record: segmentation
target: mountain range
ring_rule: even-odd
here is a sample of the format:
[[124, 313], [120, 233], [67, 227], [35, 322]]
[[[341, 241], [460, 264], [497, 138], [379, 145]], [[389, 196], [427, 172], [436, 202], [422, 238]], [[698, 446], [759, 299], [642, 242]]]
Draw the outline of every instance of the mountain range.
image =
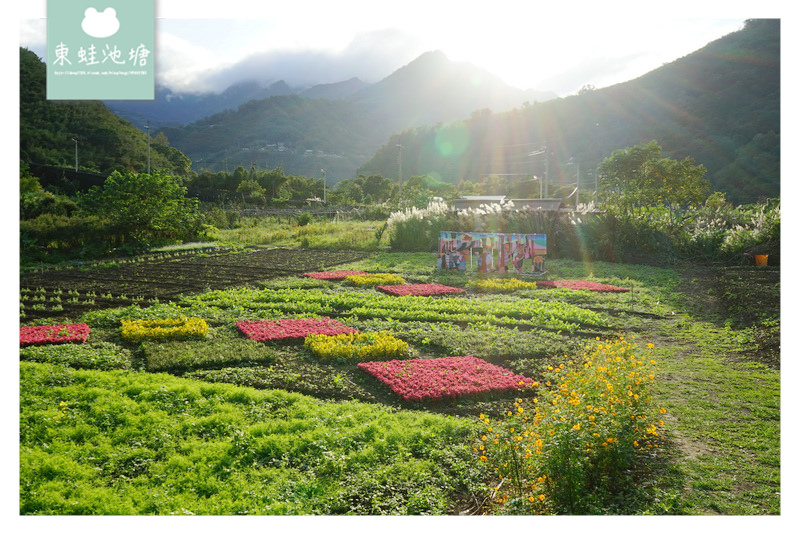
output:
[[[374, 85], [364, 86], [337, 99], [282, 95], [256, 100], [189, 124], [161, 129], [173, 145], [191, 157], [194, 169], [272, 168], [280, 166], [287, 172], [319, 177], [322, 168], [331, 182], [363, 174], [379, 173], [387, 177], [434, 175], [443, 181], [475, 180], [490, 174], [527, 176], [547, 173], [553, 186], [574, 184], [580, 167], [583, 187], [594, 185], [593, 169], [612, 151], [656, 140], [671, 158], [691, 157], [706, 167], [711, 185], [741, 203], [780, 195], [780, 20], [748, 20], [743, 29], [725, 36], [696, 51], [633, 80], [602, 89], [587, 89], [565, 99], [533, 95], [509, 87], [490, 74], [465, 63], [450, 62], [442, 52], [427, 52]], [[546, 149], [548, 157], [528, 158], [528, 153]]]
[[548, 177], [546, 185], [573, 187], [581, 170], [581, 188], [593, 187], [597, 177], [592, 175], [598, 164], [613, 151], [656, 140], [668, 156], [679, 160], [689, 156], [705, 167], [713, 189], [724, 192], [738, 204], [780, 195], [780, 19], [747, 20], [743, 29], [713, 41], [697, 51], [654, 70], [638, 78], [603, 89], [583, 90], [580, 94], [500, 113], [478, 112], [466, 120], [394, 134], [357, 172], [396, 176], [398, 172], [398, 145], [401, 149], [404, 175], [437, 175], [449, 180], [501, 174], [527, 179], [534, 175]]
[[[384, 140], [394, 132], [461, 119], [481, 108], [510, 109], [534, 98], [548, 99], [556, 95], [516, 89], [484, 70], [467, 63], [452, 62], [439, 50], [424, 54], [375, 84], [364, 85], [356, 79], [337, 84], [313, 87], [305, 91], [248, 101], [234, 110], [228, 109], [189, 124], [161, 129], [173, 145], [178, 147], [192, 159], [195, 170], [231, 170], [237, 166], [267, 169], [281, 166], [286, 172], [317, 177], [324, 168], [331, 183], [354, 176], [357, 168], [373, 155]], [[306, 97], [310, 94], [329, 97]]]
[[[419, 115], [417, 125], [430, 123], [430, 117], [434, 117], [435, 121], [460, 119], [476, 108], [489, 107], [497, 111], [509, 109], [526, 101], [541, 101], [556, 98], [555, 93], [535, 90], [520, 90], [510, 86], [497, 77], [468, 63], [451, 62], [441, 51], [433, 51], [423, 55], [379, 82], [371, 84], [356, 77], [335, 83], [318, 84], [308, 87], [292, 87], [281, 79], [264, 86], [254, 81], [245, 81], [234, 84], [221, 93], [177, 93], [166, 87], [157, 87], [154, 101], [135, 101], [115, 100], [104, 102], [112, 111], [141, 128], [148, 124], [152, 127], [176, 127], [194, 122], [224, 111], [233, 110], [252, 100], [266, 99], [274, 96], [297, 95], [301, 97], [383, 104], [389, 101], [401, 107], [412, 116]], [[412, 96], [420, 91], [431, 91], [436, 95], [432, 98], [424, 101]], [[420, 80], [426, 80], [422, 87], [414, 85]], [[442, 84], [442, 88], [434, 88], [432, 84]]]
[[268, 169], [280, 167], [288, 174], [319, 177], [324, 169], [330, 184], [363, 173], [395, 178], [429, 175], [441, 181], [477, 180], [488, 175], [532, 177], [547, 173], [550, 185], [569, 186], [579, 174], [581, 187], [592, 186], [596, 165], [615, 150], [656, 140], [670, 158], [692, 157], [707, 168], [712, 186], [740, 203], [780, 194], [780, 20], [748, 20], [743, 28], [634, 80], [601, 89], [584, 88], [579, 94], [563, 98], [511, 88], [493, 75], [466, 63], [451, 62], [441, 51], [428, 52], [373, 85], [354, 78], [337, 83], [296, 89], [279, 80], [265, 87], [253, 82], [236, 84], [221, 94], [180, 94], [161, 88], [154, 102], [51, 102], [43, 100], [44, 64], [29, 51], [20, 49], [21, 160], [31, 163], [71, 165], [73, 138], [78, 139], [82, 164], [101, 172], [116, 168], [140, 168], [146, 160], [146, 135], [132, 127], [150, 125], [162, 163], [186, 173], [189, 156], [194, 172], [232, 170], [237, 167]]

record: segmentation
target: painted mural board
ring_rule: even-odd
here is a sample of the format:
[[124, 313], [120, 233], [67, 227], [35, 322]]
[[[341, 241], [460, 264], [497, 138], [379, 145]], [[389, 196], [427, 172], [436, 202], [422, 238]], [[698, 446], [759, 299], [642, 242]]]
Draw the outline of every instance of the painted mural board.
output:
[[437, 267], [442, 269], [466, 271], [476, 271], [486, 273], [495, 272], [499, 273], [514, 272], [521, 274], [526, 271], [535, 274], [544, 274], [544, 261], [547, 251], [546, 234], [525, 234], [470, 232], [454, 232], [444, 231], [440, 234], [437, 258]]

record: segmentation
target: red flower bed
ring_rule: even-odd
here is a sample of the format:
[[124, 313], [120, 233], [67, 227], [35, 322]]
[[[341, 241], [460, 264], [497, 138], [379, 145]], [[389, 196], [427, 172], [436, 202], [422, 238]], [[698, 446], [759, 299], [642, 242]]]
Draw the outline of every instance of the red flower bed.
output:
[[320, 335], [332, 335], [358, 333], [355, 329], [346, 326], [332, 319], [323, 317], [324, 318], [292, 319], [282, 319], [275, 321], [242, 321], [235, 323], [240, 331], [248, 338], [259, 341], [293, 340], [302, 339], [309, 335], [315, 334]]
[[433, 283], [429, 284], [413, 284], [391, 285], [384, 285], [376, 286], [376, 289], [389, 294], [397, 296], [413, 295], [414, 296], [423, 296], [467, 293], [464, 289], [438, 284]]
[[20, 347], [24, 346], [50, 344], [76, 342], [85, 342], [90, 332], [90, 327], [84, 323], [73, 323], [71, 324], [63, 324], [40, 326], [26, 326], [20, 327]]
[[588, 290], [598, 292], [626, 292], [631, 290], [629, 289], [590, 281], [580, 280], [557, 280], [555, 281], [537, 281], [537, 287], [570, 288], [568, 289], [583, 290]]
[[422, 359], [377, 361], [358, 363], [358, 367], [369, 373], [389, 387], [392, 391], [408, 401], [436, 400], [492, 391], [510, 391], [531, 385], [534, 381], [473, 356], [460, 356], [434, 359]]
[[310, 277], [315, 279], [328, 280], [332, 280], [343, 279], [349, 276], [356, 275], [362, 275], [367, 273], [363, 271], [345, 270], [339, 270], [337, 271], [316, 272], [310, 273], [306, 273], [302, 275], [306, 277]]

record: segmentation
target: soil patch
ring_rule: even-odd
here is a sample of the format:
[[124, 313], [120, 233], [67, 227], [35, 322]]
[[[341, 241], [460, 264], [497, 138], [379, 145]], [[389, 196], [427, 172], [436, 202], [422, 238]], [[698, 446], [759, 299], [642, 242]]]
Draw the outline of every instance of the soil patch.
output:
[[108, 266], [80, 267], [21, 274], [20, 287], [28, 298], [23, 300], [25, 320], [47, 317], [52, 318], [76, 316], [86, 311], [135, 304], [146, 305], [155, 301], [171, 301], [182, 295], [197, 293], [210, 289], [222, 289], [249, 284], [278, 277], [326, 269], [341, 264], [360, 260], [370, 256], [371, 252], [311, 250], [292, 248], [253, 249], [217, 251], [210, 253], [182, 254], [176, 257], [154, 256], [135, 262], [122, 262]]

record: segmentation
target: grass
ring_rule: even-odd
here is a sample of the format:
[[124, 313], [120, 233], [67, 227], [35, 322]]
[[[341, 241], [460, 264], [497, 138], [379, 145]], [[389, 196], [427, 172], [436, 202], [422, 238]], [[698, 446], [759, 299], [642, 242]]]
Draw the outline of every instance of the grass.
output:
[[[666, 444], [636, 467], [637, 483], [620, 503], [599, 512], [630, 514], [780, 514], [780, 372], [773, 358], [764, 358], [766, 340], [779, 333], [778, 284], [767, 276], [747, 284], [747, 273], [734, 268], [717, 270], [549, 260], [545, 279], [589, 279], [633, 289], [628, 293], [597, 293], [559, 289], [528, 289], [508, 295], [477, 295], [431, 300], [426, 310], [443, 314], [435, 320], [419, 320], [373, 289], [297, 277], [264, 281], [256, 288], [230, 289], [143, 308], [134, 306], [88, 313], [80, 318], [93, 328], [89, 343], [62, 355], [53, 350], [25, 351], [21, 391], [21, 513], [372, 514], [451, 514], [459, 512], [513, 512], [513, 507], [491, 505], [486, 488], [491, 477], [471, 450], [480, 425], [479, 414], [501, 415], [514, 403], [514, 396], [501, 394], [425, 404], [403, 402], [348, 361], [321, 361], [300, 344], [267, 345], [241, 338], [234, 320], [300, 316], [331, 316], [361, 331], [387, 331], [409, 343], [409, 358], [472, 354], [537, 380], [546, 374], [548, 367], [580, 356], [596, 336], [650, 344], [659, 369], [651, 400], [666, 409]], [[410, 282], [432, 282], [464, 287], [478, 275], [436, 271], [432, 253], [376, 253], [367, 259], [336, 268], [401, 274]], [[183, 314], [205, 318], [211, 328], [203, 340], [126, 343], [119, 338], [119, 320], [166, 318]], [[516, 309], [556, 310], [569, 316], [598, 317], [597, 322], [572, 329], [486, 321], [487, 309], [500, 316]], [[444, 317], [453, 302], [464, 302], [465, 321]], [[87, 357], [93, 348], [106, 357]]]
[[675, 427], [673, 457], [683, 476], [683, 506], [693, 514], [759, 515], [780, 513], [780, 373], [759, 362], [739, 358], [736, 354], [746, 345], [735, 331], [687, 320], [674, 320], [661, 325], [660, 333], [667, 342], [661, 342], [655, 350], [663, 364], [666, 375], [660, 382], [658, 393], [664, 400]]
[[476, 482], [473, 470], [461, 467], [470, 460], [465, 444], [473, 432], [470, 422], [431, 414], [395, 412], [371, 405], [326, 402], [283, 391], [261, 391], [225, 384], [211, 384], [158, 374], [74, 370], [46, 364], [21, 363], [20, 514], [377, 514], [442, 514], [452, 510], [457, 491], [469, 491]]
[[277, 246], [299, 246], [312, 249], [339, 250], [343, 249], [354, 250], [378, 250], [381, 244], [375, 235], [381, 224], [374, 221], [358, 221], [354, 220], [336, 221], [325, 219], [315, 219], [305, 225], [287, 224], [276, 219], [263, 218], [251, 220], [246, 226], [229, 229], [213, 229], [208, 236], [222, 246], [266, 245]]

